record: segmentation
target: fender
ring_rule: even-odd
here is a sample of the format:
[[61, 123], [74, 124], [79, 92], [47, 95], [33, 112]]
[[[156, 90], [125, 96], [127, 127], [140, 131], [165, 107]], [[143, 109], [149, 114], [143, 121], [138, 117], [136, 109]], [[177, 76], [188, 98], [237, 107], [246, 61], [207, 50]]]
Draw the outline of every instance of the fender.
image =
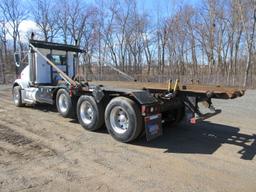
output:
[[17, 79], [16, 79], [13, 84], [12, 88], [14, 88], [16, 86], [20, 86], [22, 90], [23, 89], [30, 87], [29, 86], [29, 82], [27, 80]]
[[20, 78], [15, 80], [12, 87], [16, 86], [20, 86], [22, 90], [23, 89], [28, 88], [29, 86], [29, 66], [26, 66], [22, 71], [20, 75], [22, 77]]

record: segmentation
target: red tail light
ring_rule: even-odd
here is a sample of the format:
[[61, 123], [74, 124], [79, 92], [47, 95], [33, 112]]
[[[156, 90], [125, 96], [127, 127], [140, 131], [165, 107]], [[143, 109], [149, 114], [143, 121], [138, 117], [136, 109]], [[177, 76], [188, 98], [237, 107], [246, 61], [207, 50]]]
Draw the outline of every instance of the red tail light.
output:
[[147, 105], [142, 105], [141, 108], [141, 112], [143, 116], [146, 116], [152, 114], [156, 114], [160, 112], [160, 106], [156, 105], [146, 106]]
[[73, 95], [73, 86], [71, 86], [69, 90], [69, 94], [71, 98]]

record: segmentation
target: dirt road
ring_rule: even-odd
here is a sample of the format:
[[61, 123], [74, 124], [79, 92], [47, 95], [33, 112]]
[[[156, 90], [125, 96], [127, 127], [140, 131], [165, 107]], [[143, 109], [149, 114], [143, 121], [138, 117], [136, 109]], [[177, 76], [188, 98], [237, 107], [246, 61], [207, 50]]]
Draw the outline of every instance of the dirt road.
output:
[[132, 144], [122, 144], [112, 139], [105, 130], [94, 132], [85, 131], [75, 120], [62, 118], [52, 106], [41, 106], [17, 108], [12, 104], [10, 88], [1, 86], [0, 91], [0, 191], [59, 191], [63, 192], [68, 191], [149, 191], [203, 191], [244, 191], [256, 192], [256, 91], [248, 91], [244, 97], [238, 99], [225, 101], [215, 101], [216, 106], [223, 109], [223, 113], [199, 125], [194, 126], [182, 124], [176, 129], [164, 128], [164, 136], [151, 142], [146, 142], [145, 137]]

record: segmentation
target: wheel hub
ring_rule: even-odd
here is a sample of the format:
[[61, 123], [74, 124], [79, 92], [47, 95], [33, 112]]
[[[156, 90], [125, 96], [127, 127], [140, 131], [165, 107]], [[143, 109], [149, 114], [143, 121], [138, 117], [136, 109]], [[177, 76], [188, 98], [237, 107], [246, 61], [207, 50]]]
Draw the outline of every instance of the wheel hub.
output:
[[118, 133], [118, 134], [122, 134], [126, 132], [129, 126], [129, 120], [127, 112], [123, 108], [119, 107], [114, 107], [111, 112], [110, 117], [110, 121], [112, 128], [113, 126], [114, 131]]
[[68, 99], [66, 95], [62, 94], [59, 96], [59, 107], [61, 112], [64, 113], [68, 110]]
[[93, 107], [88, 101], [84, 101], [81, 105], [80, 110], [80, 115], [83, 122], [88, 125], [89, 124], [93, 122], [95, 112]]

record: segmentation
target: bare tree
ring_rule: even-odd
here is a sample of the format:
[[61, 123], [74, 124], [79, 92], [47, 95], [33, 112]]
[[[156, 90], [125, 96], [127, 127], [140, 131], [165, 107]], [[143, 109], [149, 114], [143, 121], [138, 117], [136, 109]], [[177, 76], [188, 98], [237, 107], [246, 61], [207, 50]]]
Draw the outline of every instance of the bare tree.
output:
[[58, 33], [59, 29], [57, 25], [57, 18], [58, 14], [56, 14], [55, 10], [57, 9], [57, 5], [56, 2], [49, 0], [32, 0], [31, 8], [33, 16], [33, 18], [35, 21], [40, 30], [45, 41], [49, 41], [52, 42], [54, 37], [56, 37], [57, 33]]
[[19, 31], [20, 26], [21, 22], [25, 20], [27, 18], [28, 14], [28, 12], [24, 7], [21, 0], [1, 0], [0, 3], [0, 10], [2, 11], [5, 18], [9, 26], [10, 27], [6, 27], [7, 31], [9, 34], [13, 39], [13, 51], [15, 52], [17, 49], [17, 41], [18, 41], [20, 36]]
[[[121, 70], [137, 77], [146, 76], [143, 80], [155, 80], [164, 81], [170, 78], [178, 78], [182, 80], [197, 79], [205, 83], [216, 83], [252, 86], [256, 79], [255, 35], [256, 19], [256, 4], [254, 0], [203, 0], [203, 4], [189, 5], [185, 3], [179, 3], [173, 6], [171, 14], [166, 14], [160, 6], [156, 9], [157, 17], [146, 10], [142, 10], [137, 0], [99, 0], [89, 3], [84, 1], [74, 0], [70, 1], [66, 0], [31, 0], [32, 7], [29, 16], [23, 7], [24, 2], [16, 0], [0, 0], [0, 62], [6, 65], [12, 57], [11, 53], [19, 48], [23, 49], [20, 39], [19, 29], [21, 22], [28, 18], [36, 22], [45, 41], [57, 40], [68, 44], [77, 42], [88, 53], [84, 59], [83, 71], [92, 72], [98, 72], [98, 79], [102, 79], [104, 70], [109, 68], [103, 67], [105, 62], [111, 63]], [[10, 49], [8, 45], [14, 45]], [[2, 69], [0, 75], [4, 75]], [[96, 63], [95, 57], [99, 59]]]
[[7, 35], [6, 26], [6, 22], [3, 16], [4, 15], [0, 15], [1, 18], [0, 23], [0, 72], [2, 79], [2, 83], [5, 83], [6, 79], [5, 78], [5, 67], [7, 63]]
[[246, 44], [247, 51], [246, 66], [245, 70], [243, 86], [246, 87], [248, 82], [248, 79], [249, 71], [251, 67], [252, 57], [253, 52], [254, 39], [256, 23], [256, 2], [252, 0], [248, 0], [250, 1], [246, 1], [242, 4], [240, 1], [239, 13], [241, 14], [243, 27], [245, 32]]
[[[20, 35], [19, 30], [21, 22], [25, 20], [27, 17], [28, 12], [27, 11], [24, 7], [22, 3], [24, 2], [20, 0], [1, 0], [0, 3], [0, 9], [4, 17], [5, 22], [6, 20], [5, 26], [4, 26], [7, 33], [12, 37], [13, 41], [13, 52], [16, 52], [17, 48], [17, 45], [19, 42], [21, 51], [22, 51], [23, 47], [20, 39]], [[17, 67], [16, 66], [16, 75], [18, 71]]]

